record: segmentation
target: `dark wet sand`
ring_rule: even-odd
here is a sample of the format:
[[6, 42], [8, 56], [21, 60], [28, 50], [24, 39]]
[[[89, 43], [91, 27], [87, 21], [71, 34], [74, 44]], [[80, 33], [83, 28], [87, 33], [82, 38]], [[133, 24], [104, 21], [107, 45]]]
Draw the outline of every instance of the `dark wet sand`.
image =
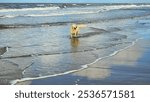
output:
[[53, 77], [46, 78], [42, 79], [38, 79], [30, 81], [26, 81], [18, 83], [16, 84], [22, 84], [41, 85], [123, 85], [121, 84], [128, 85], [143, 85], [150, 84], [150, 42], [150, 38], [144, 38], [146, 39], [141, 39], [133, 46], [127, 49], [120, 52], [116, 55], [115, 56], [104, 59], [94, 64], [89, 66], [87, 69], [81, 70], [81, 71], [65, 75], [64, 75]]

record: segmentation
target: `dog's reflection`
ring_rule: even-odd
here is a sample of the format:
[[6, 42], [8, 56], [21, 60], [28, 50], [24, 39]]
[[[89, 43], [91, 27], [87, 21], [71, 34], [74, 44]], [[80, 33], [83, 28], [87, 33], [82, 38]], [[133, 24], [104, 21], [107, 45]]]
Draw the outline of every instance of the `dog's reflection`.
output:
[[77, 47], [80, 43], [78, 38], [71, 38], [71, 46], [73, 47]]

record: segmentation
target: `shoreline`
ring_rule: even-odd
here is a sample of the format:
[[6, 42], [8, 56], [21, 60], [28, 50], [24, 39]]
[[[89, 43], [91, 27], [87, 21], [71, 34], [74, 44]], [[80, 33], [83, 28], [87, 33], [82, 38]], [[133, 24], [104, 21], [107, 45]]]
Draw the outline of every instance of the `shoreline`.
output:
[[[75, 84], [84, 85], [92, 85], [90, 84], [99, 85], [106, 84], [106, 85], [128, 84], [130, 85], [135, 84], [150, 84], [150, 81], [149, 83], [144, 81], [144, 82], [140, 79], [139, 81], [135, 79], [142, 78], [139, 76], [138, 78], [138, 75], [134, 75], [136, 71], [136, 68], [138, 71], [142, 69], [139, 68], [137, 69], [137, 65], [136, 67], [135, 63], [139, 63], [141, 66], [143, 63], [137, 60], [142, 59], [147, 59], [144, 57], [145, 58], [141, 58], [144, 56], [145, 52], [142, 51], [148, 51], [148, 55], [150, 55], [150, 47], [147, 45], [146, 44], [150, 41], [143, 39], [141, 39], [135, 43], [135, 45], [129, 47], [124, 50], [119, 51], [116, 55], [113, 55], [109, 57], [107, 57], [95, 63], [89, 64], [88, 68], [81, 69], [77, 71], [72, 71], [72, 72], [56, 76], [57, 75], [52, 75], [52, 76], [38, 79], [22, 81], [21, 82], [17, 82], [16, 85], [28, 84], [33, 85], [77, 85]], [[134, 71], [134, 73], [130, 73], [132, 74], [127, 76], [125, 75], [128, 74], [128, 71]], [[128, 54], [129, 55], [133, 55], [135, 56], [123, 56]], [[149, 63], [144, 63], [148, 66], [146, 67], [150, 67], [150, 65], [147, 64]], [[122, 74], [121, 78], [117, 75], [119, 75]], [[137, 52], [137, 54], [134, 55], [135, 54], [132, 53]], [[131, 67], [135, 67], [134, 69]]]

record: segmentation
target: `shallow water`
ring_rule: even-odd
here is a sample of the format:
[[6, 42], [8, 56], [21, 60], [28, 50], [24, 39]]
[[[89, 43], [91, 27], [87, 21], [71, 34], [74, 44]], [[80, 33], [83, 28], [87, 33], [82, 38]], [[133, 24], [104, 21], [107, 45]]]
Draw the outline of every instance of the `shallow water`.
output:
[[[67, 4], [66, 5], [60, 4], [42, 4], [39, 8], [37, 4], [0, 4], [0, 55], [0, 80], [1, 80], [0, 84], [8, 84], [12, 81], [17, 79], [21, 80], [27, 78], [36, 78], [52, 76], [59, 75], [66, 73], [71, 73], [78, 70], [82, 69], [87, 68], [90, 63], [93, 64], [102, 59], [113, 55], [122, 49], [123, 49], [134, 44], [137, 39], [144, 37], [148, 35], [150, 31], [150, 5], [145, 5], [141, 4], [137, 5], [129, 5], [131, 4], [123, 5], [105, 5], [99, 4], [83, 5], [79, 4], [74, 6]], [[70, 27], [72, 23], [78, 23], [87, 25], [87, 27], [80, 30], [79, 38], [71, 39], [69, 37]]]

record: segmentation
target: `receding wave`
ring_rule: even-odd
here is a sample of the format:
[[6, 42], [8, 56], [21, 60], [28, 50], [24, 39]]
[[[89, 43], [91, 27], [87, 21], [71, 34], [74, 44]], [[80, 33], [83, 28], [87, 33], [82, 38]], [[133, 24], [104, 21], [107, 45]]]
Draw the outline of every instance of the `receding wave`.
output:
[[[94, 51], [102, 49], [106, 49], [111, 47], [123, 44], [127, 44], [132, 42], [126, 42], [122, 43], [124, 42], [120, 43], [120, 42], [118, 43], [105, 45], [105, 46], [95, 48], [91, 49], [87, 49], [79, 50], [75, 52], [70, 51], [56, 52], [46, 52], [31, 54], [22, 55], [8, 56], [1, 57], [0, 59], [16, 58], [25, 57], [39, 56], [54, 55], [67, 54], [72, 53], [87, 52]], [[115, 34], [110, 35], [111, 34], [107, 32], [110, 32], [120, 31], [120, 29], [114, 28], [106, 29], [108, 30], [96, 28], [91, 27], [91, 29], [94, 29], [94, 31], [86, 33], [80, 34], [78, 38], [72, 38], [72, 40], [77, 40], [79, 38], [85, 38], [98, 35], [103, 34], [105, 34], [106, 36], [107, 33], [111, 36], [109, 39], [111, 41], [115, 41], [125, 39], [127, 38], [127, 35], [117, 34], [116, 33], [114, 37], [113, 35]], [[27, 47], [42, 46], [46, 46], [44, 45], [29, 45], [27, 46], [15, 46], [17, 47], [13, 46], [11, 47], [10, 45], [9, 48], [20, 48]]]
[[57, 23], [53, 22], [55, 23], [45, 23], [31, 24], [7, 24], [9, 25], [5, 24], [0, 24], [0, 29], [6, 29], [17, 28], [21, 28], [34, 27], [38, 27], [49, 26], [53, 26], [64, 25], [68, 23], [69, 22], [55, 22]]
[[[98, 62], [99, 61], [113, 56], [119, 53], [120, 52], [125, 50], [135, 45], [136, 42], [140, 39], [141, 39], [143, 38], [139, 38], [139, 39], [137, 39], [130, 44], [130, 45], [125, 47], [125, 48], [120, 49], [116, 51], [115, 51], [107, 56], [101, 57], [90, 63], [83, 65], [81, 65], [81, 67], [79, 69], [67, 71], [62, 73], [60, 73], [49, 75], [42, 76], [36, 77], [30, 77], [19, 79], [14, 80], [10, 81], [10, 84], [14, 85], [20, 82], [27, 81], [29, 81], [39, 79], [47, 78], [59, 76], [70, 74], [76, 72], [87, 69], [89, 66], [93, 64]], [[25, 70], [21, 73], [23, 74]]]
[[22, 28], [35, 27], [42, 27], [55, 26], [66, 25], [67, 24], [77, 22], [75, 23], [80, 23], [84, 24], [85, 23], [89, 23], [89, 21], [83, 21], [79, 20], [77, 21], [70, 21], [58, 22], [54, 22], [48, 23], [50, 22], [46, 23], [42, 23], [32, 24], [0, 24], [0, 29], [5, 29], [18, 28]]
[[[17, 58], [23, 58], [27, 57], [40, 56], [53, 55], [57, 55], [66, 54], [73, 53], [86, 52], [94, 51], [102, 49], [104, 49], [118, 45], [121, 45], [123, 43], [115, 43], [117, 44], [113, 44], [103, 47], [96, 48], [90, 49], [86, 50], [88, 49], [82, 50], [81, 50], [74, 52], [67, 51], [65, 52], [60, 52], [46, 53], [42, 53], [28, 54], [24, 55], [12, 56], [1, 57], [0, 59], [4, 59]], [[75, 39], [76, 39], [76, 38], [75, 37]], [[129, 41], [129, 43], [130, 43], [130, 42]]]

